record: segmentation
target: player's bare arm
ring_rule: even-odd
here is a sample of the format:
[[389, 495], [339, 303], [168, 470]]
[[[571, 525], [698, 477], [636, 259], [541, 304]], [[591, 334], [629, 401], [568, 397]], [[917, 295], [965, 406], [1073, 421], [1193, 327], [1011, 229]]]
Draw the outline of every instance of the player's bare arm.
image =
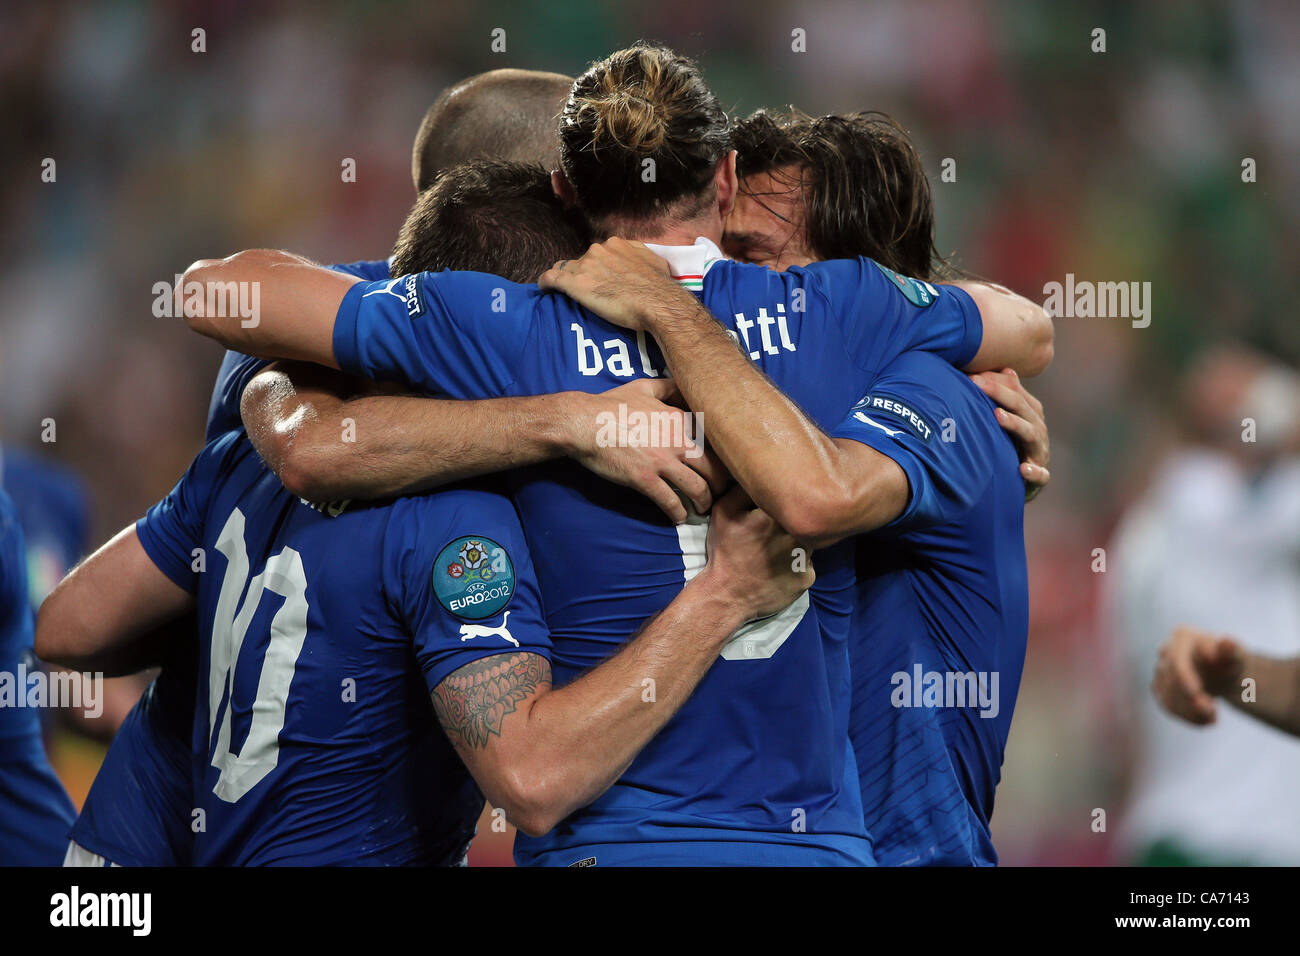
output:
[[537, 654], [508, 653], [481, 659], [454, 672], [433, 691], [433, 703], [443, 728], [489, 800], [525, 833], [539, 835], [603, 793], [685, 702], [735, 631], [748, 621], [765, 617], [789, 605], [814, 582], [812, 569], [794, 570], [795, 540], [736, 488], [716, 502], [709, 532], [709, 557], [704, 569], [618, 653], [571, 684], [552, 690], [549, 664]]
[[153, 663], [148, 645], [168, 625], [194, 609], [194, 597], [163, 574], [144, 551], [133, 525], [125, 528], [67, 575], [42, 603], [36, 626], [35, 651], [41, 659], [74, 670], [103, 672], [107, 677], [133, 673]]
[[[249, 250], [218, 260], [204, 259], [191, 264], [175, 287], [176, 314], [183, 315], [190, 329], [218, 341], [230, 349], [263, 358], [294, 359], [336, 368], [332, 337], [335, 318], [347, 288], [361, 280], [318, 265], [302, 257], [276, 250]], [[242, 288], [245, 302], [253, 303], [252, 316], [238, 314]]]
[[1172, 715], [1197, 725], [1205, 725], [1217, 722], [1217, 699], [1223, 699], [1235, 708], [1285, 732], [1300, 736], [1300, 658], [1278, 659], [1251, 653], [1230, 637], [1220, 636], [1188, 627], [1179, 627], [1160, 648], [1151, 688], [1162, 707]]
[[1031, 378], [1045, 371], [1053, 357], [1054, 330], [1051, 317], [1042, 306], [1004, 287], [989, 282], [975, 281], [958, 281], [950, 284], [965, 291], [974, 301], [980, 313], [983, 329], [981, 344], [975, 356], [964, 370], [971, 373], [1011, 368], [1024, 377]]
[[707, 512], [727, 481], [720, 464], [686, 437], [686, 428], [667, 429], [682, 440], [637, 447], [600, 440], [602, 416], [617, 415], [619, 406], [646, 414], [648, 421], [667, 421], [683, 412], [663, 402], [676, 391], [670, 381], [637, 381], [596, 396], [580, 392], [469, 401], [374, 393], [372, 383], [308, 363], [277, 363], [260, 372], [245, 388], [240, 411], [253, 446], [291, 492], [308, 500], [366, 499], [420, 492], [460, 480], [569, 456], [605, 479], [630, 487], [651, 499], [675, 523], [687, 520], [679, 489], [701, 514]]

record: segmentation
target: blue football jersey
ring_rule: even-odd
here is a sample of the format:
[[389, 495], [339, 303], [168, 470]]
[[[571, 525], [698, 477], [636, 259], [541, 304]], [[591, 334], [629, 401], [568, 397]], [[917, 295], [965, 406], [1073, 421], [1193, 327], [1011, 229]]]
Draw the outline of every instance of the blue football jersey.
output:
[[15, 447], [6, 446], [0, 450], [0, 483], [11, 498], [20, 520], [27, 549], [26, 562], [31, 604], [34, 612], [49, 592], [86, 553], [89, 535], [89, 507], [85, 486], [76, 474], [63, 466]]
[[[82, 807], [71, 836], [78, 844], [114, 863], [126, 866], [165, 866], [188, 865], [193, 838], [191, 814], [193, 806], [191, 738], [197, 677], [197, 648], [176, 647], [158, 675], [119, 728]], [[243, 429], [239, 404], [245, 386], [268, 362], [234, 352], [225, 353], [210, 400], [205, 441], [209, 442], [231, 431]], [[333, 266], [336, 270], [368, 280], [388, 276], [388, 261], [380, 260]]]
[[118, 866], [183, 866], [191, 863], [193, 795], [193, 760], [191, 743], [198, 650], [196, 641], [169, 648], [161, 670], [129, 712], [114, 737], [71, 830], [72, 841]]
[[866, 823], [873, 836], [877, 861], [883, 865], [991, 865], [997, 862], [988, 826], [1026, 653], [1028, 601], [1023, 525], [1023, 489], [1014, 442], [998, 426], [991, 401], [963, 375], [933, 355], [915, 352], [896, 359], [876, 379], [833, 435], [860, 441], [896, 461], [909, 480], [909, 499], [903, 514], [887, 527], [859, 538], [859, 604], [850, 646], [853, 681], [852, 728]]
[[[604, 795], [541, 838], [517, 837], [514, 851], [520, 864], [825, 864], [871, 862], [847, 731], [849, 691], [847, 637], [855, 594], [851, 542], [817, 553], [818, 586], [784, 612], [738, 633], [688, 702]], [[610, 325], [565, 297], [479, 273], [426, 273], [353, 286], [341, 304], [334, 332], [335, 355], [343, 370], [464, 399], [576, 390], [599, 392], [637, 378], [667, 374], [654, 340]], [[782, 273], [722, 260], [710, 242], [699, 240], [697, 268], [675, 264], [677, 273], [702, 276], [700, 296], [757, 365], [824, 427], [838, 423], [880, 368], [907, 349], [928, 349], [959, 365], [974, 357], [982, 332], [978, 311], [965, 293], [902, 280], [866, 259], [823, 263]], [[705, 563], [706, 519], [675, 527], [641, 496], [596, 478], [573, 463], [561, 462], [514, 474], [514, 496], [534, 556], [554, 644], [553, 667], [559, 686], [610, 656], [644, 620], [664, 608]]]
[[428, 694], [451, 672], [479, 658], [519, 649], [549, 656], [550, 647], [528, 550], [512, 504], [500, 493], [459, 488], [394, 501], [314, 507], [290, 495], [258, 457], [245, 436], [235, 431], [208, 445], [173, 491], [136, 524], [141, 543], [161, 571], [197, 598], [200, 636], [198, 697], [193, 726], [195, 865], [429, 865], [458, 863], [466, 850], [484, 799], [437, 723]]
[[0, 489], [0, 866], [21, 865], [58, 866], [67, 848], [67, 834], [74, 815], [72, 804], [48, 761], [41, 736], [40, 713], [31, 694], [29, 677], [39, 669], [33, 653], [33, 624], [27, 576], [27, 552], [17, 510], [6, 492]]

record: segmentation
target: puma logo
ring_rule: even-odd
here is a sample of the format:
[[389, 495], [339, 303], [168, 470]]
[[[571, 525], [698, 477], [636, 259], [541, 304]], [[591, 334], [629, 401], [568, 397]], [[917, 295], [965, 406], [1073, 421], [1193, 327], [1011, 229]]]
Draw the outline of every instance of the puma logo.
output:
[[902, 434], [901, 430], [889, 428], [860, 412], [855, 412], [855, 418], [863, 422], [873, 426], [885, 432], [891, 437]]
[[520, 644], [509, 632], [506, 625], [510, 612], [506, 611], [500, 626], [494, 628], [481, 625], [465, 624], [460, 627], [461, 641], [463, 642], [474, 638], [483, 637], [499, 636], [519, 648]]

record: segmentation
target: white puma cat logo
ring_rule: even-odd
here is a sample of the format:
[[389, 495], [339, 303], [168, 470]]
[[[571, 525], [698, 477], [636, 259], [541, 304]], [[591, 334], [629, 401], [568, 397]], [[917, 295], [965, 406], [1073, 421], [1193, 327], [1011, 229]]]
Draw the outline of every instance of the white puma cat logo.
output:
[[520, 644], [509, 632], [506, 625], [510, 612], [506, 611], [500, 626], [493, 628], [481, 625], [465, 624], [460, 627], [461, 641], [463, 642], [472, 638], [498, 636], [503, 638], [519, 648]]
[[855, 412], [854, 417], [885, 432], [891, 437], [902, 434], [901, 430], [889, 428], [860, 412]]

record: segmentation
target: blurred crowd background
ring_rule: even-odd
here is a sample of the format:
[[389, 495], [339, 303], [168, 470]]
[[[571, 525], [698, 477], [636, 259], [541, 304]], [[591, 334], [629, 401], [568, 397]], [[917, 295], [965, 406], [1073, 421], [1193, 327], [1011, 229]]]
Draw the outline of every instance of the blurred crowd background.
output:
[[[1174, 448], [1186, 442], [1186, 374], [1206, 347], [1234, 339], [1290, 365], [1300, 358], [1300, 323], [1296, 322], [1300, 245], [1300, 5], [1288, 2], [1037, 3], [922, 0], [660, 0], [654, 4], [370, 2], [71, 3], [48, 0], [0, 12], [0, 93], [6, 125], [0, 151], [0, 441], [59, 460], [81, 474], [91, 496], [93, 539], [101, 542], [167, 491], [199, 448], [219, 348], [152, 312], [154, 289], [195, 259], [257, 246], [289, 248], [327, 262], [386, 257], [413, 198], [409, 147], [423, 112], [444, 86], [466, 75], [505, 65], [578, 73], [588, 61], [643, 37], [697, 56], [725, 106], [736, 114], [791, 103], [811, 113], [884, 109], [910, 130], [926, 160], [938, 209], [939, 247], [960, 265], [1041, 301], [1048, 281], [1150, 281], [1151, 324], [1138, 329], [1125, 319], [1058, 318], [1055, 365], [1030, 388], [1044, 400], [1053, 437], [1052, 485], [1026, 512], [1032, 611], [1028, 662], [993, 825], [1003, 863], [1103, 864], [1131, 858], [1122, 827], [1155, 715], [1142, 712], [1156, 642], [1136, 647], [1103, 614], [1107, 577], [1125, 573], [1113, 560], [1100, 572], [1095, 557]], [[103, 747], [61, 730], [53, 754], [75, 800], [83, 797]], [[43, 419], [56, 421], [57, 441], [41, 442]], [[55, 159], [56, 182], [41, 182], [43, 159]], [[791, 51], [793, 29], [806, 30], [806, 52]], [[341, 181], [343, 160], [356, 160], [356, 182]], [[206, 52], [192, 52], [194, 28], [205, 29]], [[943, 159], [955, 159], [955, 182], [940, 179]], [[1253, 158], [1257, 182], [1242, 182], [1244, 159]], [[491, 51], [495, 28], [504, 29], [506, 52]], [[1105, 52], [1094, 52], [1096, 28], [1105, 30]]]

